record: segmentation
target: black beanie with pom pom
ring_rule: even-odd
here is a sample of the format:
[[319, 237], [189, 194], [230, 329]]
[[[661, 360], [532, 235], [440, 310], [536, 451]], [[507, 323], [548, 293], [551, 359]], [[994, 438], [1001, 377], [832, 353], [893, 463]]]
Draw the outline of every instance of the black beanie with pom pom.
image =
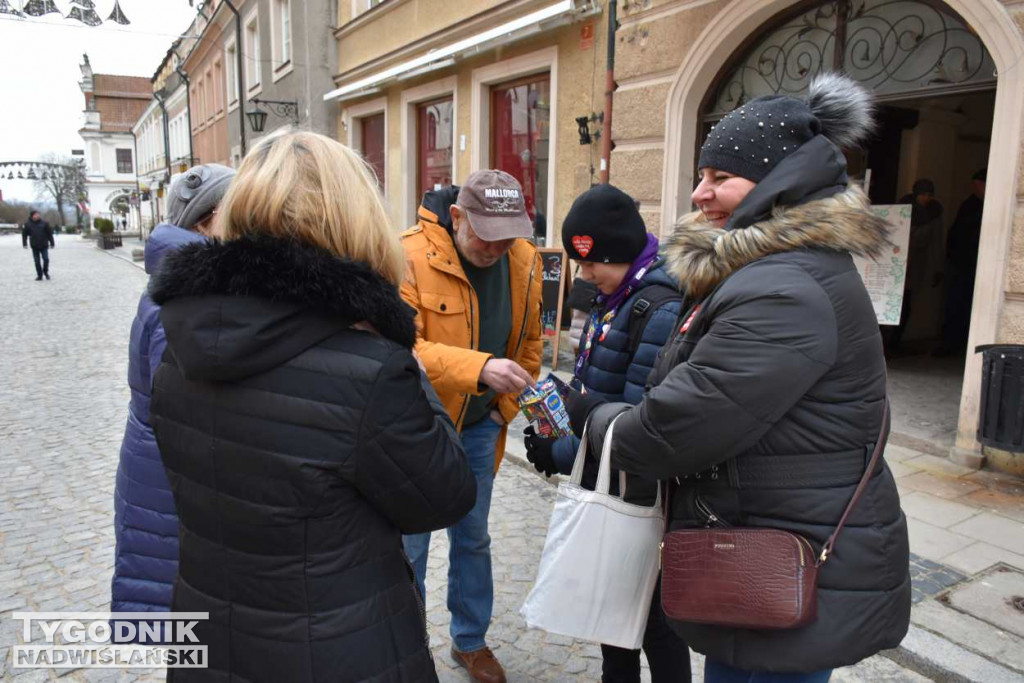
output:
[[858, 145], [873, 129], [873, 107], [870, 96], [863, 88], [848, 78], [837, 74], [823, 74], [811, 83], [806, 99], [780, 95], [760, 97], [732, 111], [714, 126], [701, 148], [698, 168], [714, 168], [757, 182], [761, 181], [786, 157], [817, 135], [823, 135], [841, 148]]

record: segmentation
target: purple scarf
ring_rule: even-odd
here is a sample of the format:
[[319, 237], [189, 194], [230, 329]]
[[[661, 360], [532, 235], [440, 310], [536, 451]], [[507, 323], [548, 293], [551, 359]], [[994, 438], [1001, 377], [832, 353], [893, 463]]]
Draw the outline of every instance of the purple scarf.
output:
[[648, 232], [646, 245], [640, 254], [633, 262], [616, 291], [610, 295], [597, 294], [596, 302], [602, 311], [616, 308], [623, 303], [638, 283], [633, 281], [642, 269], [646, 270], [657, 258], [659, 246], [658, 236]]
[[596, 337], [603, 342], [604, 335], [618, 311], [618, 307], [627, 300], [636, 287], [641, 283], [649, 268], [658, 258], [659, 241], [655, 235], [648, 233], [646, 246], [632, 264], [616, 291], [610, 295], [598, 294], [587, 324], [585, 326], [575, 369], [575, 376], [581, 379]]

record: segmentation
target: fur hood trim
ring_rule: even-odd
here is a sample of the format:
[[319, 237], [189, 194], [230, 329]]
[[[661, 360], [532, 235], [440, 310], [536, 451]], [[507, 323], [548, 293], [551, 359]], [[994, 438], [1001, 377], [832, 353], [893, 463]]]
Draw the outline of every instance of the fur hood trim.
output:
[[151, 298], [160, 305], [178, 297], [219, 296], [255, 297], [272, 301], [293, 303], [302, 308], [317, 309], [351, 324], [364, 321], [371, 323], [383, 336], [410, 350], [415, 343], [414, 310], [402, 300], [396, 287], [364, 263], [340, 258], [322, 248], [287, 239], [249, 235], [225, 242], [215, 241], [189, 244], [168, 255], [148, 286]]
[[770, 218], [740, 229], [726, 230], [705, 221], [703, 214], [698, 211], [681, 218], [666, 243], [667, 270], [680, 282], [682, 290], [690, 297], [701, 299], [738, 269], [768, 255], [804, 249], [822, 249], [876, 257], [889, 242], [889, 228], [887, 222], [872, 212], [868, 198], [859, 187], [851, 186], [846, 190], [832, 196], [798, 205], [775, 207]]

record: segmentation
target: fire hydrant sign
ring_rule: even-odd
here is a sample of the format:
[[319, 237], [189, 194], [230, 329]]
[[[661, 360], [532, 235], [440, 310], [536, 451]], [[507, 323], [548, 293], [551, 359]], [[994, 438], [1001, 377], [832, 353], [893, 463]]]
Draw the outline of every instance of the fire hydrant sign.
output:
[[890, 226], [890, 244], [876, 260], [863, 257], [854, 256], [854, 261], [870, 296], [879, 325], [899, 325], [903, 302], [904, 286], [906, 277], [912, 205], [876, 205], [871, 208], [879, 216], [886, 219]]

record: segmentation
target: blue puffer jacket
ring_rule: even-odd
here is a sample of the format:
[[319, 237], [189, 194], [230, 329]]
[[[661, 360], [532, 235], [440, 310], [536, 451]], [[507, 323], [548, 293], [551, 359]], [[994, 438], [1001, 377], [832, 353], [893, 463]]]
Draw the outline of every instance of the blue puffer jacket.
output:
[[[654, 284], [678, 289], [678, 285], [663, 267], [664, 262], [660, 259], [646, 274], [642, 281], [643, 287], [634, 292], [620, 308], [603, 342], [594, 340], [590, 355], [582, 371], [581, 379], [588, 392], [593, 393], [610, 402], [641, 403], [647, 378], [653, 368], [659, 351], [671, 337], [676, 320], [680, 314], [681, 300], [667, 300], [649, 315], [637, 349], [629, 349], [629, 324], [635, 302], [644, 296], [644, 290]], [[580, 440], [571, 435], [554, 442], [551, 454], [560, 473], [567, 474], [571, 472]], [[586, 326], [580, 339], [585, 339], [590, 332]], [[596, 477], [596, 466], [592, 477], [586, 475], [583, 482]]]
[[[112, 612], [168, 611], [171, 605], [172, 589], [177, 574], [178, 556], [178, 520], [171, 491], [150, 422], [150, 404], [152, 380], [166, 346], [164, 330], [159, 318], [160, 307], [151, 300], [148, 294], [142, 294], [131, 330], [128, 378], [131, 394], [127, 423], [121, 449], [115, 489], [115, 564], [112, 582]], [[145, 249], [146, 272], [153, 275], [165, 254], [187, 243], [204, 240], [203, 235], [167, 224], [161, 224], [152, 232]]]

